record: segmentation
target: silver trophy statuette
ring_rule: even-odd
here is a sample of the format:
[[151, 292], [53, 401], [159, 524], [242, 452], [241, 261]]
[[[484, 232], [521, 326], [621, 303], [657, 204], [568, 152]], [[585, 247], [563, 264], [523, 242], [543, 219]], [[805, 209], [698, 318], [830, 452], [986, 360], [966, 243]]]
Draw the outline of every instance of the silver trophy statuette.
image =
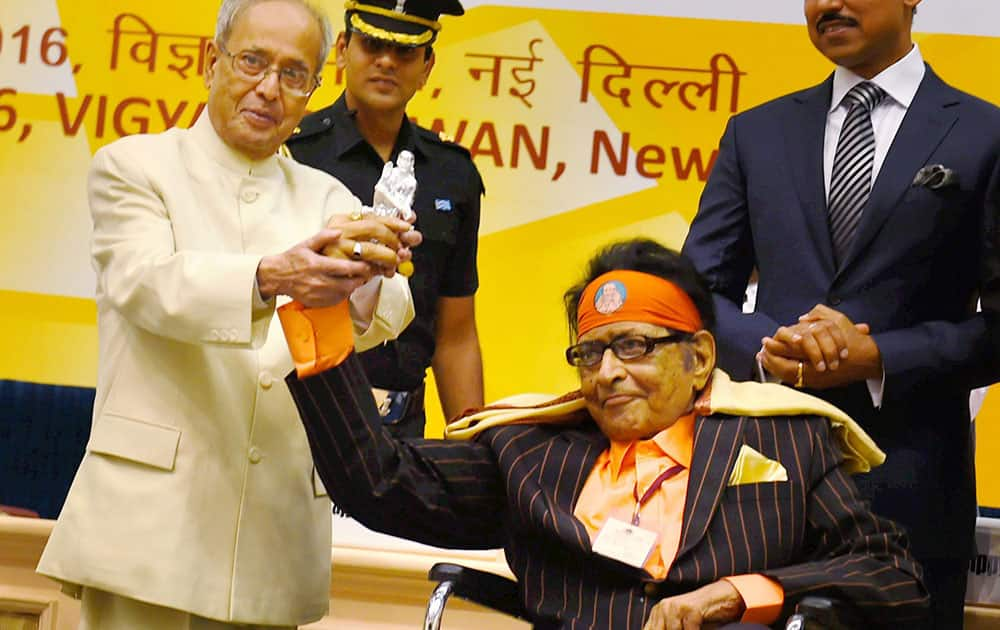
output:
[[[412, 206], [417, 184], [414, 172], [414, 156], [410, 151], [404, 150], [399, 153], [395, 166], [391, 161], [386, 162], [381, 175], [374, 188], [373, 208], [364, 207], [361, 214], [372, 214], [376, 216], [395, 217], [411, 222], [416, 219]], [[413, 263], [408, 260], [399, 265], [398, 271], [405, 276], [410, 277], [414, 271]]]
[[412, 206], [417, 183], [414, 172], [414, 156], [410, 151], [404, 150], [399, 153], [395, 166], [391, 161], [385, 163], [381, 176], [374, 188], [373, 208], [364, 210], [379, 216], [397, 217], [411, 222], [415, 217]]

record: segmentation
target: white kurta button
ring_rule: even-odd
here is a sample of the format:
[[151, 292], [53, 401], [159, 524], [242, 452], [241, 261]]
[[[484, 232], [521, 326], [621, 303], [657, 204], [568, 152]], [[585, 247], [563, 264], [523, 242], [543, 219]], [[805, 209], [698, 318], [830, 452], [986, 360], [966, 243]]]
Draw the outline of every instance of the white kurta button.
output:
[[271, 374], [266, 371], [264, 371], [259, 374], [259, 383], [262, 389], [266, 390], [270, 389], [272, 385], [274, 380]]
[[248, 456], [249, 461], [253, 464], [256, 464], [260, 462], [262, 458], [262, 453], [255, 445], [249, 449]]
[[256, 201], [259, 196], [259, 192], [255, 190], [251, 189], [244, 189], [241, 194], [241, 198], [244, 202], [248, 203], [252, 203]]

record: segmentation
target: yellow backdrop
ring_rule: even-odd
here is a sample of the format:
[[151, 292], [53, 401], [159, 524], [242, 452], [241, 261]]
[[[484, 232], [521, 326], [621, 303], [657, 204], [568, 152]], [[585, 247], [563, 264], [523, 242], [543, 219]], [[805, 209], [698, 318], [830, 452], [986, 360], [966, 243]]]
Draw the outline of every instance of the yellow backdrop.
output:
[[[583, 262], [602, 244], [626, 236], [647, 236], [680, 247], [727, 118], [733, 113], [822, 80], [832, 68], [810, 45], [802, 25], [612, 14], [616, 2], [608, 0], [605, 13], [480, 6], [459, 20], [445, 18], [432, 80], [413, 102], [410, 112], [421, 123], [443, 131], [472, 150], [487, 185], [481, 235], [478, 319], [485, 357], [488, 400], [525, 390], [561, 392], [574, 387], [576, 377], [561, 359], [567, 336], [561, 305], [561, 292], [578, 278]], [[0, 182], [7, 204], [0, 260], [0, 313], [6, 333], [0, 339], [0, 377], [70, 385], [94, 385], [97, 357], [93, 279], [87, 251], [90, 224], [84, 189], [89, 156], [99, 147], [124, 135], [192, 124], [205, 96], [200, 69], [203, 42], [213, 33], [216, 3], [191, 0], [151, 3], [128, 0], [88, 3], [65, 0], [5, 0], [0, 7]], [[924, 57], [954, 86], [1000, 103], [1000, 69], [982, 60], [1000, 60], [1000, 38], [917, 33]], [[980, 497], [984, 504], [1000, 505], [1000, 434], [1000, 394], [989, 395], [978, 426]], [[341, 92], [335, 67], [329, 64], [310, 106], [317, 110]], [[432, 393], [430, 433], [440, 432], [440, 412]], [[328, 0], [330, 15], [339, 16], [340, 3]]]

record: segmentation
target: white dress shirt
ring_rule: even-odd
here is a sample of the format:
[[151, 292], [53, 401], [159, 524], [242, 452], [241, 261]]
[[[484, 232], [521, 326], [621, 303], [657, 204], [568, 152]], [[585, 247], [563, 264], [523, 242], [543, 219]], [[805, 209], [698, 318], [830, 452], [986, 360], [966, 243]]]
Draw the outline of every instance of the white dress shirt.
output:
[[[875, 138], [875, 151], [872, 178], [875, 181], [896, 134], [925, 74], [926, 68], [918, 47], [915, 43], [910, 52], [901, 59], [870, 80], [886, 92], [886, 97], [870, 112]], [[844, 97], [856, 85], [867, 80], [847, 69], [839, 66], [834, 71], [831, 105], [827, 120], [824, 147], [824, 180], [826, 192], [829, 196], [834, 159], [840, 133], [849, 109], [849, 103], [844, 102]]]

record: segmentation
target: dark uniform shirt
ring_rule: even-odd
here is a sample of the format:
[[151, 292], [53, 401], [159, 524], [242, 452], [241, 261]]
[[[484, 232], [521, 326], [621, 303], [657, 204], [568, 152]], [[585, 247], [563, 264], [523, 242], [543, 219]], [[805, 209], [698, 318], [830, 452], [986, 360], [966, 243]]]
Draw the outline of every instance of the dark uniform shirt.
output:
[[[417, 184], [413, 207], [417, 217], [416, 226], [423, 234], [423, 243], [413, 250], [414, 275], [409, 279], [415, 307], [415, 319], [396, 340], [376, 347], [360, 355], [368, 378], [374, 386], [392, 390], [412, 390], [421, 385], [435, 350], [434, 332], [438, 297], [460, 297], [473, 295], [478, 287], [476, 259], [481, 197], [484, 190], [481, 178], [467, 150], [456, 144], [444, 141], [436, 134], [413, 123], [405, 116], [390, 158], [394, 163], [400, 150], [410, 150], [415, 157], [414, 172]], [[342, 95], [334, 104], [304, 118], [298, 131], [286, 143], [296, 160], [331, 174], [340, 180], [366, 205], [372, 206], [374, 187], [381, 175], [384, 161], [361, 135]]]

